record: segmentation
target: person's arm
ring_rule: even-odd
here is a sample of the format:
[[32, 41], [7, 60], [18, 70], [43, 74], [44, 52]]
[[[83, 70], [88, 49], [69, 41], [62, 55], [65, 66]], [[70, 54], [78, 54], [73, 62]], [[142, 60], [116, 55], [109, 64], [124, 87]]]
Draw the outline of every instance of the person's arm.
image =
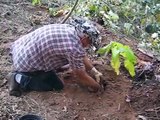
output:
[[92, 73], [95, 77], [97, 82], [99, 83], [100, 82], [100, 78], [102, 75], [102, 73], [97, 70], [92, 64], [92, 63], [86, 55], [84, 58], [84, 64], [86, 69], [91, 72], [91, 75]]
[[82, 69], [74, 69], [73, 71], [79, 79], [79, 81], [82, 85], [92, 88], [93, 91], [95, 92], [99, 90], [100, 89], [100, 85], [91, 77], [90, 77], [86, 71]]
[[92, 63], [87, 56], [85, 56], [83, 62], [84, 60], [84, 63], [86, 70], [90, 71], [94, 66], [93, 67]]
[[92, 89], [96, 92], [97, 91], [101, 88], [100, 87], [99, 83], [90, 76], [89, 75], [86, 71], [86, 69], [88, 70], [92, 70], [92, 66], [93, 67], [89, 60], [86, 60], [89, 58], [85, 57], [86, 55], [86, 54], [83, 48], [78, 43], [76, 46], [72, 47], [71, 51], [70, 49], [68, 56], [67, 54], [68, 58], [68, 60], [71, 68], [75, 74], [79, 79], [79, 83], [83, 84], [83, 85]]

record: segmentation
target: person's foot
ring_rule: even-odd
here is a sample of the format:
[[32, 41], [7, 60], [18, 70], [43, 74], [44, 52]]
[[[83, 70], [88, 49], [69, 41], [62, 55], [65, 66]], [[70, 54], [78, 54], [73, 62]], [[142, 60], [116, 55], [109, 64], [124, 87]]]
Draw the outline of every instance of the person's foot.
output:
[[7, 75], [7, 79], [9, 84], [9, 95], [19, 97], [21, 96], [21, 92], [19, 84], [15, 81], [15, 77], [16, 73], [10, 73]]

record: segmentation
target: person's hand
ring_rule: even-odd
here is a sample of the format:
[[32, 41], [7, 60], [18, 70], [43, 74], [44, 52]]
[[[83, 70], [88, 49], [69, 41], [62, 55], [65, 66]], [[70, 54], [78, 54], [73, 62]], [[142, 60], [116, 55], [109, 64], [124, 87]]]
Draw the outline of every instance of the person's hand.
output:
[[100, 79], [103, 74], [100, 72], [94, 67], [91, 69], [91, 75], [92, 73], [95, 77], [96, 82], [100, 83]]

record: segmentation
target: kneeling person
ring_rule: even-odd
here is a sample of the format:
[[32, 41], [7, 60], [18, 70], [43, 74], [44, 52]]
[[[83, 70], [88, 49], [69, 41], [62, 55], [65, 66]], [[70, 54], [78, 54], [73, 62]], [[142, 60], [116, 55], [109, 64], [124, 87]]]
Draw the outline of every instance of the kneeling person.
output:
[[102, 74], [94, 68], [86, 55], [84, 48], [91, 46], [89, 45], [97, 46], [99, 43], [99, 31], [89, 22], [85, 20], [81, 21], [76, 20], [71, 24], [54, 24], [46, 25], [28, 34], [23, 36], [13, 43], [11, 49], [11, 55], [13, 63], [13, 69], [12, 73], [10, 73], [8, 77], [9, 81], [9, 91], [10, 95], [17, 96], [21, 96], [21, 89], [28, 91], [34, 90], [37, 91], [47, 91], [55, 89], [55, 90], [59, 90], [63, 89], [64, 85], [63, 81], [59, 79], [56, 74], [56, 70], [67, 64], [69, 64], [75, 74], [79, 77], [80, 83], [88, 87], [92, 88], [93, 91], [99, 91], [100, 87], [99, 83], [90, 76], [88, 74], [85, 70], [89, 70], [96, 76], [97, 80]]

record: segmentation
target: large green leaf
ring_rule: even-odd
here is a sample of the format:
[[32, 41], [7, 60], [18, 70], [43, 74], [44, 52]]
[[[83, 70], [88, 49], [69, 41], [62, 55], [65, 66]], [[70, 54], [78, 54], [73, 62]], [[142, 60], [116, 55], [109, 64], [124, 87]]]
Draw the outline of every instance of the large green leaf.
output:
[[120, 59], [119, 55], [120, 51], [115, 47], [113, 49], [112, 47], [112, 52], [111, 65], [114, 69], [117, 74], [118, 76], [119, 74], [120, 63]]
[[121, 50], [121, 54], [124, 58], [125, 59], [126, 59], [133, 63], [134, 64], [136, 64], [137, 60], [136, 57], [133, 52], [130, 48], [129, 46], [125, 46], [122, 48], [124, 48], [122, 52]]
[[135, 76], [135, 68], [133, 63], [126, 59], [124, 62], [124, 65], [125, 67], [129, 72], [132, 77]]
[[133, 52], [130, 48], [130, 47], [117, 42], [113, 42], [112, 41], [113, 45], [111, 45], [115, 47], [116, 45], [116, 48], [120, 51], [120, 55], [121, 55], [125, 58], [123, 59], [128, 59], [134, 63], [136, 63], [136, 58]]
[[105, 55], [109, 53], [112, 47], [112, 43], [109, 44], [101, 48], [96, 52], [99, 54], [104, 55], [105, 53]]

